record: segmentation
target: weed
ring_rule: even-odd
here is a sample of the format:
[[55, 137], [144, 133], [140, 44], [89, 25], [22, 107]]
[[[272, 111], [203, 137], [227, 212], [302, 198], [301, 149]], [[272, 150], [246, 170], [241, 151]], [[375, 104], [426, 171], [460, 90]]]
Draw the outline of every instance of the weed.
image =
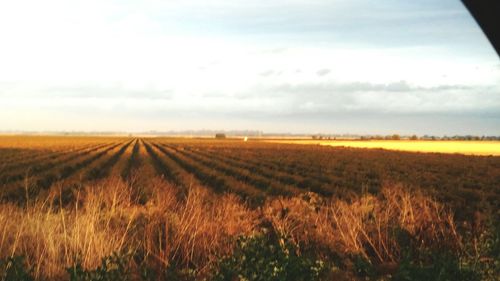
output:
[[32, 269], [27, 266], [25, 262], [25, 258], [22, 256], [15, 256], [4, 259], [0, 259], [0, 281], [30, 281], [34, 280], [32, 273]]
[[73, 266], [66, 269], [70, 277], [70, 281], [125, 281], [130, 280], [130, 273], [127, 266], [128, 260], [127, 255], [122, 255], [115, 253], [110, 256], [102, 258], [101, 265], [94, 269], [88, 270], [83, 268], [82, 264], [78, 262]]
[[263, 235], [260, 236], [242, 237], [238, 240], [238, 243], [233, 255], [225, 258], [220, 262], [219, 269], [215, 276], [214, 280], [219, 281], [241, 280], [258, 281], [283, 281], [288, 280], [293, 281], [320, 280], [321, 275], [325, 272], [326, 267], [324, 262], [320, 260], [313, 260], [306, 257], [297, 255], [297, 250], [294, 245], [288, 239], [280, 238], [275, 240]]

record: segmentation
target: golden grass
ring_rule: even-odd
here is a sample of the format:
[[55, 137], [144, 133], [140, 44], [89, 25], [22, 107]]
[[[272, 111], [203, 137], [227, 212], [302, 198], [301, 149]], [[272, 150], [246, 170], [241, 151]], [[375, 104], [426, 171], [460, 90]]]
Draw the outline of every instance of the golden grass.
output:
[[65, 268], [71, 267], [76, 261], [80, 261], [85, 268], [93, 268], [99, 265], [102, 258], [117, 252], [126, 253], [135, 253], [140, 251], [149, 262], [166, 268], [173, 259], [182, 266], [196, 265], [198, 269], [208, 269], [217, 256], [229, 253], [233, 244], [232, 237], [249, 234], [255, 226], [247, 208], [233, 195], [216, 198], [205, 190], [193, 187], [185, 198], [181, 200], [177, 198], [177, 188], [159, 179], [153, 180], [154, 196], [146, 205], [137, 204], [131, 186], [118, 179], [109, 179], [96, 185], [89, 186], [76, 195], [77, 199], [73, 206], [62, 208], [58, 206], [58, 192], [49, 195], [43, 202], [39, 200], [27, 207], [23, 208], [9, 204], [0, 204], [0, 257], [23, 255], [27, 257], [30, 266], [35, 266], [34, 274], [37, 279], [56, 279], [65, 277]]
[[84, 188], [75, 195], [76, 200], [72, 205], [60, 208], [58, 186], [45, 198], [23, 207], [5, 203], [0, 206], [0, 258], [16, 255], [25, 255], [34, 272], [36, 279], [62, 279], [66, 274], [64, 270], [80, 260], [85, 268], [93, 268], [100, 264], [101, 258], [116, 252], [141, 253], [144, 261], [153, 266], [164, 269], [174, 262], [176, 266], [197, 268], [201, 274], [207, 274], [221, 256], [231, 253], [238, 236], [264, 232], [262, 228], [271, 226], [271, 232], [291, 237], [302, 250], [315, 249], [318, 254], [326, 256], [333, 252], [344, 254], [359, 254], [378, 263], [397, 263], [400, 258], [400, 249], [392, 234], [394, 229], [404, 230], [424, 246], [447, 243], [451, 248], [460, 246], [460, 238], [456, 233], [451, 213], [433, 200], [417, 192], [409, 192], [398, 186], [385, 187], [380, 196], [367, 195], [355, 197], [348, 201], [322, 198], [312, 193], [290, 198], [271, 198], [261, 207], [252, 209], [233, 194], [216, 195], [202, 187], [190, 187], [186, 195], [176, 187], [160, 179], [153, 179], [150, 186], [150, 197], [146, 204], [139, 204], [134, 187], [114, 177]]
[[266, 208], [265, 215], [272, 223], [275, 229], [287, 236], [291, 236], [297, 244], [302, 244], [305, 248], [328, 249], [330, 253], [351, 254], [358, 254], [379, 264], [396, 263], [401, 257], [401, 249], [395, 238], [395, 231], [404, 232], [415, 240], [419, 241], [421, 248], [445, 243], [448, 249], [457, 249], [460, 244], [460, 238], [456, 231], [452, 214], [434, 200], [417, 192], [409, 193], [400, 186], [390, 186], [383, 189], [380, 196], [367, 195], [354, 198], [348, 202], [343, 200], [335, 199], [325, 201], [313, 194], [307, 194], [300, 197], [270, 201]]
[[456, 153], [470, 155], [489, 155], [500, 156], [500, 141], [427, 141], [395, 140], [372, 140], [368, 141], [356, 140], [349, 141], [343, 140], [267, 140], [265, 142], [295, 144], [316, 145], [337, 146], [341, 146], [359, 148], [379, 148], [391, 150], [421, 152], [434, 153]]

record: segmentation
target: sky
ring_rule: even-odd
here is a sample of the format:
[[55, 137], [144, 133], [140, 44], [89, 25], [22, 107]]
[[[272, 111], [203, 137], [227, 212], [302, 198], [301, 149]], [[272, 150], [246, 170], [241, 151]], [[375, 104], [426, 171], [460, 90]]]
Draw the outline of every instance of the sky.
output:
[[26, 0], [0, 1], [0, 130], [55, 131], [172, 131], [205, 129], [216, 130], [260, 130], [271, 133], [431, 134], [438, 135], [472, 134], [481, 135], [500, 135], [500, 60], [481, 30], [459, 0], [272, 0], [148, 0], [144, 1], [122, 0]]

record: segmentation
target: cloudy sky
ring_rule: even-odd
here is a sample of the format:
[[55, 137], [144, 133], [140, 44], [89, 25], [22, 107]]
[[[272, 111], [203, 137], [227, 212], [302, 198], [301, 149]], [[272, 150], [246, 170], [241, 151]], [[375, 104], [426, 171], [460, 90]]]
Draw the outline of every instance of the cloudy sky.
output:
[[375, 0], [160, 0], [156, 1], [108, 0], [18, 0], [0, 2], [0, 130], [45, 130], [128, 131], [206, 129], [253, 129], [271, 132], [314, 133], [354, 133], [480, 134], [500, 135], [500, 60], [474, 20], [458, 0]]

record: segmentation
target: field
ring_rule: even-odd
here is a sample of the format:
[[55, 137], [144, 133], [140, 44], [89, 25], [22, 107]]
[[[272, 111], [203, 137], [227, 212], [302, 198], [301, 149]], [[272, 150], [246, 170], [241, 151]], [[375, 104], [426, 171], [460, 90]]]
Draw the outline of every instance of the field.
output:
[[[499, 276], [500, 156], [424, 153], [347, 147], [354, 143], [335, 142], [342, 147], [310, 145], [282, 142], [173, 138], [6, 136], [0, 138], [0, 280], [187, 280], [495, 280]], [[463, 151], [442, 142], [439, 147], [432, 143], [431, 147], [440, 151], [498, 155], [498, 142], [486, 148], [473, 142]], [[365, 142], [360, 145], [389, 144], [383, 148], [426, 150], [425, 142], [388, 142]]]
[[279, 143], [302, 144], [307, 144], [333, 146], [341, 146], [359, 148], [376, 148], [392, 150], [417, 152], [436, 153], [443, 153], [475, 155], [482, 155], [486, 156], [491, 155], [496, 156], [500, 156], [500, 141], [453, 141], [401, 140], [372, 140], [368, 141], [362, 140], [289, 140], [270, 140], [269, 142]]

